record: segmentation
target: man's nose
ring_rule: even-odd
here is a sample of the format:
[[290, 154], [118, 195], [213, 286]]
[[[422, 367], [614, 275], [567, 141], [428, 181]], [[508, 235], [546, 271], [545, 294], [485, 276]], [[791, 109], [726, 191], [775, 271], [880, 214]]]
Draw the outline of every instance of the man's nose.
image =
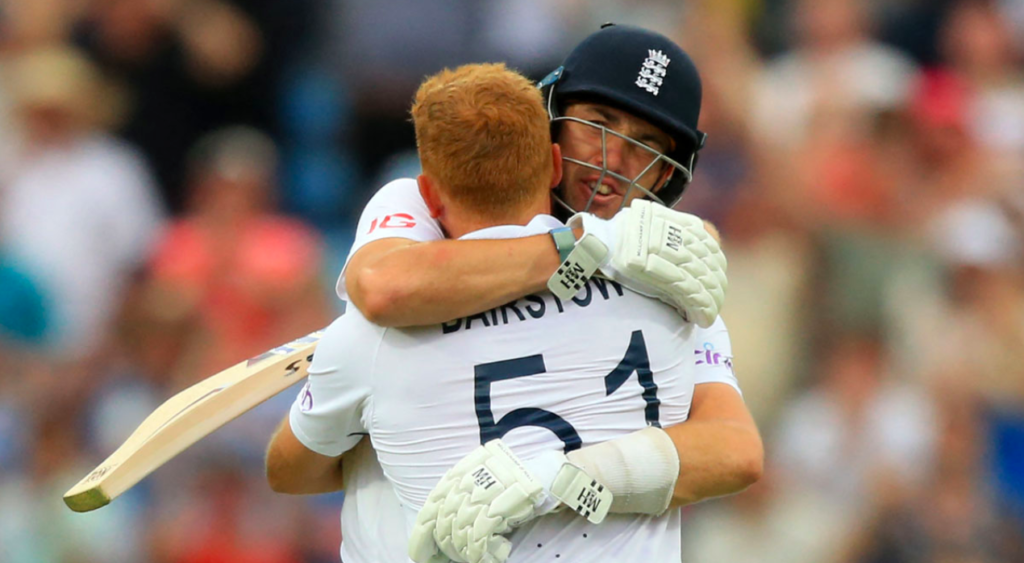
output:
[[625, 145], [625, 141], [614, 135], [606, 134], [605, 139], [605, 146], [602, 154], [598, 153], [598, 164], [613, 172], [620, 173], [624, 158]]

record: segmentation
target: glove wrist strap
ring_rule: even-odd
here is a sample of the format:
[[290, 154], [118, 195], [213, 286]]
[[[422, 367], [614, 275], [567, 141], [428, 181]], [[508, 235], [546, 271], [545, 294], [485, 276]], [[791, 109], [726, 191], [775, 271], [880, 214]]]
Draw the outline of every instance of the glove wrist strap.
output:
[[557, 474], [550, 488], [551, 495], [576, 512], [587, 519], [591, 524], [598, 524], [602, 522], [611, 508], [613, 496], [610, 490], [605, 487], [582, 469], [570, 463], [565, 463]]
[[608, 253], [608, 247], [595, 236], [588, 233], [583, 236], [548, 281], [547, 286], [552, 293], [563, 300], [572, 298], [583, 286], [599, 267]]
[[571, 227], [559, 227], [549, 231], [552, 237], [557, 250], [559, 253], [560, 259], [563, 263], [569, 256], [576, 244], [576, 239]]

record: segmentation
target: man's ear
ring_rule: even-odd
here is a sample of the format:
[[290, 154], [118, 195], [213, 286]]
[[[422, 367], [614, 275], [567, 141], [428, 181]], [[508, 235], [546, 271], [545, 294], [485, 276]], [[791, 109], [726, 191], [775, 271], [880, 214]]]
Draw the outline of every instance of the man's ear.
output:
[[421, 174], [417, 176], [417, 182], [420, 194], [427, 206], [432, 218], [438, 219], [443, 215], [444, 207], [435, 181], [425, 174]]
[[552, 147], [553, 166], [551, 188], [557, 187], [561, 181], [563, 173], [563, 164], [561, 152], [559, 144], [553, 142]]

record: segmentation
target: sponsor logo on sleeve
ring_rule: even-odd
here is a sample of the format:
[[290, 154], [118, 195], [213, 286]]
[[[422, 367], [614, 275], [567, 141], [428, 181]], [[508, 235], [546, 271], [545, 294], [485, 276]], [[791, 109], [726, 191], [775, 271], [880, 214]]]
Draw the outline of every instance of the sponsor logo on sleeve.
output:
[[694, 350], [694, 354], [696, 358], [696, 365], [723, 366], [727, 367], [731, 372], [733, 368], [732, 357], [715, 352], [715, 348], [713, 344], [706, 341], [700, 349]]
[[313, 407], [313, 396], [310, 387], [310, 382], [307, 380], [300, 393], [300, 412], [309, 412]]
[[372, 222], [369, 230], [366, 234], [371, 234], [377, 229], [406, 228], [411, 228], [416, 226], [415, 218], [411, 215], [404, 213], [397, 213], [387, 215], [382, 218], [375, 218]]

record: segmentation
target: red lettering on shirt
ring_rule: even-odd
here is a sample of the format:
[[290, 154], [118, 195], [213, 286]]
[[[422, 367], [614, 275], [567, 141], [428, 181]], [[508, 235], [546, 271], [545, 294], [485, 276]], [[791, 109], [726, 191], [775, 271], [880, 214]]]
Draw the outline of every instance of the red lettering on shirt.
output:
[[388, 215], [378, 222], [378, 218], [374, 219], [367, 234], [374, 232], [378, 227], [382, 229], [389, 228], [411, 228], [417, 226], [414, 217], [405, 213], [397, 213]]

